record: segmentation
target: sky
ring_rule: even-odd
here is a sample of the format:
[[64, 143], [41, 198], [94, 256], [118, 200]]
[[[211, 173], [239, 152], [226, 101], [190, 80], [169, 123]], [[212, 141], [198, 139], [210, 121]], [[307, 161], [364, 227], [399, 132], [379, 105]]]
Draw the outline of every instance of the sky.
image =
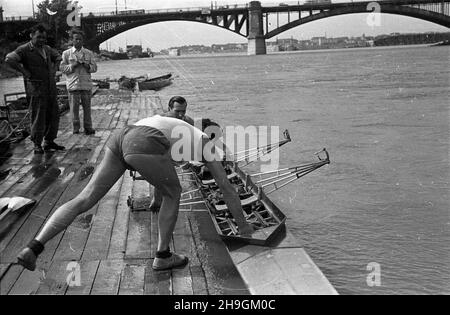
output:
[[[128, 44], [142, 44], [145, 49], [147, 47], [154, 51], [185, 45], [205, 45], [233, 43], [247, 43], [246, 39], [232, 32], [214, 26], [193, 22], [175, 21], [171, 22], [163, 22], [139, 27], [128, 31], [116, 36], [108, 41], [108, 45], [113, 51]], [[369, 26], [367, 22], [367, 14], [352, 14], [328, 18], [308, 23], [297, 27], [280, 34], [277, 38], [309, 39], [316, 36], [338, 37], [343, 36], [373, 36], [397, 32], [404, 33], [439, 32], [448, 32], [447, 28], [422, 20], [398, 15], [382, 14], [380, 26]], [[144, 9], [148, 10], [196, 7], [209, 7], [213, 3], [219, 5], [245, 4], [251, 1], [233, 0], [224, 0], [218, 1], [200, 0], [117, 0], [118, 8], [124, 10], [126, 5], [127, 9]], [[0, 6], [4, 7], [4, 16], [32, 16], [32, 2], [36, 5], [41, 1], [37, 0], [0, 0]], [[82, 6], [82, 13], [87, 14], [91, 12], [110, 12], [115, 10], [115, 0], [78, 0], [78, 4]], [[289, 4], [298, 2], [292, 1], [261, 0], [262, 5], [277, 5], [282, 2]], [[333, 0], [333, 2], [348, 2], [348, 0]], [[100, 48], [105, 48], [107, 43], [103, 43]]]

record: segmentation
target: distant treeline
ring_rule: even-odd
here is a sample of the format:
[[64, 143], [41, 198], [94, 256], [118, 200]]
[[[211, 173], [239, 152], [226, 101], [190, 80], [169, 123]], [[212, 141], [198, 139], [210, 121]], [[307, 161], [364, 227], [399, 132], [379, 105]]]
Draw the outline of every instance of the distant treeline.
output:
[[448, 41], [450, 40], [450, 32], [446, 33], [430, 33], [408, 34], [399, 34], [391, 35], [384, 37], [376, 37], [374, 42], [375, 46], [383, 46], [404, 45], [425, 44], [429, 44]]

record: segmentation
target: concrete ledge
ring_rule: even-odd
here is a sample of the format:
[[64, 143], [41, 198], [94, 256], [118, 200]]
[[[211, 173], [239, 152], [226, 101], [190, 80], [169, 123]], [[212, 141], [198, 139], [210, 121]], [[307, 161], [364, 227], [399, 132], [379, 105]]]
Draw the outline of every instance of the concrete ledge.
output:
[[250, 293], [256, 295], [338, 295], [337, 292], [306, 252], [303, 248], [299, 247], [297, 242], [291, 233], [287, 232], [282, 241], [274, 247], [266, 247], [250, 245], [240, 246], [234, 244], [228, 247], [229, 253], [241, 276], [249, 289]]

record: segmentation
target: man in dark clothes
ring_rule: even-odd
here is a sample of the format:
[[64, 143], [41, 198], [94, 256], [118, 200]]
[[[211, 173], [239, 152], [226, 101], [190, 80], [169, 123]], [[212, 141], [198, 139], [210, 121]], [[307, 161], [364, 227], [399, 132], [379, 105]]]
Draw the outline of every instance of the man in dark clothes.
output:
[[[35, 154], [41, 154], [45, 151], [56, 150], [64, 150], [64, 147], [56, 144], [54, 140], [57, 136], [59, 124], [59, 108], [57, 102], [57, 95], [55, 77], [56, 68], [59, 64], [61, 60], [61, 56], [53, 49], [45, 44], [47, 36], [47, 30], [41, 25], [36, 25], [30, 32], [30, 42], [20, 46], [13, 52], [9, 53], [6, 57], [6, 63], [23, 74], [27, 98], [29, 100], [31, 112], [31, 139], [34, 143], [34, 150]], [[42, 142], [44, 139], [44, 146], [42, 149]]]

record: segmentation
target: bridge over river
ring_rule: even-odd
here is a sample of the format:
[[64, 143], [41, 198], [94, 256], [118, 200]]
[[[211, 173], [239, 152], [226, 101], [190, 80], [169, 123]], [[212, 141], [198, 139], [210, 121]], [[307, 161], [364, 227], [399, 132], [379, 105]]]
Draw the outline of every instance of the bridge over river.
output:
[[[412, 17], [432, 22], [450, 28], [450, 0], [384, 0], [375, 2], [363, 1], [353, 1], [336, 3], [326, 0], [320, 1], [308, 1], [304, 3], [297, 2], [293, 3], [287, 2], [263, 6], [258, 0], [242, 5], [234, 5], [158, 10], [132, 10], [108, 12], [93, 12], [81, 15], [81, 26], [86, 34], [86, 46], [95, 51], [99, 51], [100, 44], [117, 35], [137, 27], [149, 24], [170, 21], [188, 21], [208, 24], [215, 27], [219, 27], [243, 36], [248, 39], [248, 55], [255, 55], [266, 54], [266, 41], [292, 28], [317, 20], [340, 15], [361, 13], [374, 14], [394, 14]], [[0, 7], [0, 37], [8, 37], [37, 23], [32, 17], [4, 17]]]

